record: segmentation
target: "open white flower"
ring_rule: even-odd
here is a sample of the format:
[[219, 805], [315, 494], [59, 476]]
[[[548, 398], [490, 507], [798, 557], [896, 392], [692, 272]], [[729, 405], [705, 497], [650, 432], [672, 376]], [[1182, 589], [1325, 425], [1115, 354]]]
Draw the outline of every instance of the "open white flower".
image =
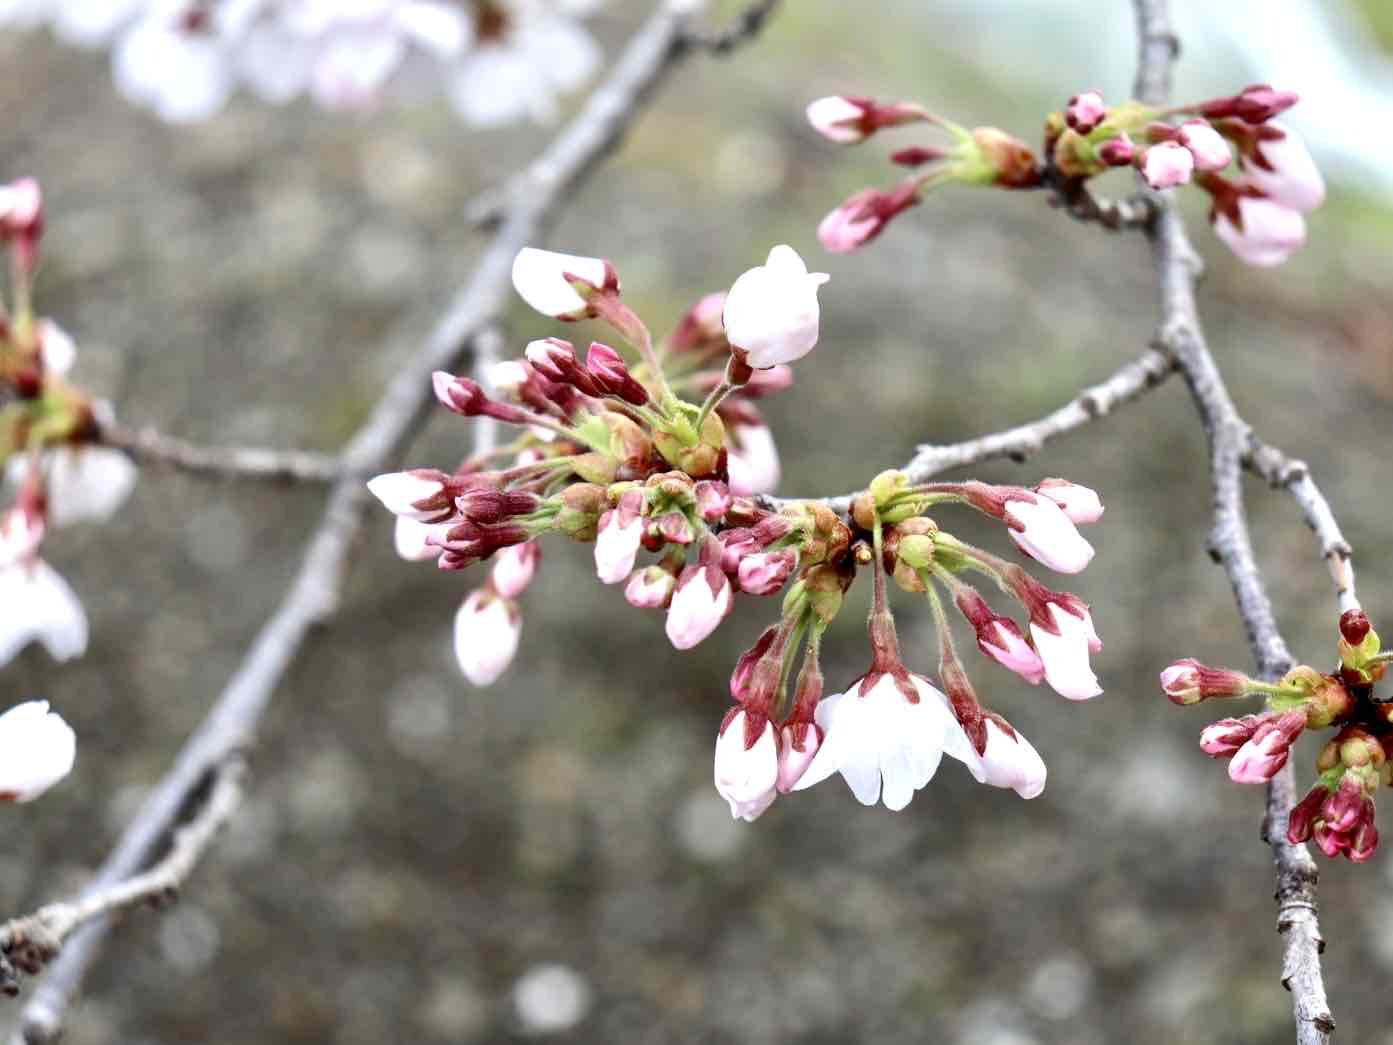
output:
[[74, 764], [76, 743], [74, 731], [57, 713], [50, 711], [48, 702], [39, 700], [19, 704], [0, 715], [0, 801], [31, 802], [69, 774]]
[[[48, 522], [55, 527], [74, 523], [106, 521], [118, 510], [132, 492], [138, 476], [138, 467], [121, 451], [101, 446], [63, 446], [45, 452], [43, 456]], [[7, 481], [15, 486], [21, 485], [28, 474], [31, 458], [21, 453], [11, 458], [7, 466]]]
[[81, 602], [64, 579], [42, 559], [28, 558], [0, 568], [0, 665], [7, 663], [28, 644], [35, 641], [41, 642], [55, 660], [66, 661], [85, 652], [88, 640], [88, 622]]
[[830, 277], [823, 273], [809, 273], [802, 259], [791, 246], [779, 245], [771, 249], [765, 264], [748, 270], [737, 279], [726, 296], [723, 318], [727, 339], [752, 368], [761, 369], [794, 362], [810, 352], [818, 340], [820, 313], [816, 289]]
[[893, 812], [907, 807], [914, 794], [932, 779], [945, 752], [967, 763], [976, 758], [971, 745], [954, 716], [946, 696], [920, 675], [910, 676], [920, 700], [912, 704], [899, 689], [893, 677], [887, 674], [878, 679], [868, 692], [861, 696], [859, 682], [846, 692], [824, 698], [816, 708], [816, 723], [825, 732], [822, 745], [792, 790], [803, 790], [839, 771], [859, 802], [873, 806], [879, 798]]

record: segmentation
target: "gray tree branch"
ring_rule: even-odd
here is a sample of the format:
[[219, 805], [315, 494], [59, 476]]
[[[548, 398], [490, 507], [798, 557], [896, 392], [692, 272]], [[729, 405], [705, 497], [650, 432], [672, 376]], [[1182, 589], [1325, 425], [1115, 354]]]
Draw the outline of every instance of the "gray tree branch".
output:
[[[1171, 199], [1157, 197], [1157, 219], [1150, 231], [1162, 302], [1159, 342], [1173, 354], [1186, 380], [1209, 440], [1213, 506], [1209, 548], [1228, 574], [1260, 673], [1270, 680], [1287, 672], [1294, 663], [1280, 631], [1253, 551], [1244, 508], [1240, 469], [1245, 464], [1292, 493], [1321, 542], [1322, 550], [1330, 565], [1342, 607], [1354, 605], [1354, 589], [1348, 549], [1329, 507], [1303, 466], [1287, 460], [1280, 452], [1257, 441], [1233, 403], [1204, 337], [1194, 294], [1199, 263]], [[1290, 763], [1269, 783], [1263, 834], [1273, 850], [1277, 878], [1278, 930], [1285, 940], [1282, 980], [1291, 993], [1298, 1045], [1326, 1045], [1335, 1026], [1325, 993], [1319, 954], [1323, 948], [1316, 911], [1317, 868], [1308, 848], [1286, 841], [1287, 822], [1295, 797], [1293, 768]], [[1134, 0], [1139, 36], [1139, 61], [1135, 93], [1144, 103], [1163, 104], [1169, 96], [1171, 66], [1180, 49], [1165, 0]]]
[[[211, 771], [251, 744], [268, 703], [313, 627], [335, 612], [351, 544], [358, 533], [369, 496], [360, 477], [391, 467], [415, 435], [434, 403], [430, 373], [458, 368], [481, 337], [498, 337], [493, 331], [508, 301], [512, 259], [522, 247], [540, 240], [579, 184], [618, 144], [653, 92], [690, 52], [688, 2], [664, 0], [632, 39], [605, 81], [592, 92], [582, 110], [532, 165], [527, 190], [515, 193], [471, 276], [439, 320], [421, 350], [402, 367], [342, 454], [343, 475], [333, 484], [323, 518], [310, 539], [300, 568], [281, 604], [255, 637], [240, 667], [126, 829], [77, 904], [87, 904], [140, 873]], [[110, 926], [110, 918], [98, 912], [73, 931], [23, 1011], [19, 1039], [26, 1045], [53, 1042], [60, 1035], [65, 1013]], [[487, 345], [481, 356], [498, 351]]]
[[151, 427], [131, 428], [114, 423], [101, 426], [99, 442], [103, 445], [122, 450], [139, 464], [162, 466], [212, 478], [225, 479], [241, 478], [291, 482], [331, 482], [342, 475], [341, 461], [334, 455], [294, 450], [277, 450], [249, 447], [225, 447], [201, 445], [164, 434]]

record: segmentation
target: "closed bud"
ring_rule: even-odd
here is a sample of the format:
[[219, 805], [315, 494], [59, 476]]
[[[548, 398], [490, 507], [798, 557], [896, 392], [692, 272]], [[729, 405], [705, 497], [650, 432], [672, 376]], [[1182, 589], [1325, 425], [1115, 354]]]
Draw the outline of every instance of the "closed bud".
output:
[[646, 405], [650, 400], [648, 392], [630, 373], [624, 360], [616, 350], [599, 342], [592, 342], [587, 353], [586, 368], [599, 392], [617, 397], [631, 404], [639, 406]]
[[654, 565], [632, 572], [624, 589], [625, 599], [636, 608], [653, 609], [667, 607], [676, 583], [676, 579], [671, 572], [658, 565]]
[[732, 496], [727, 484], [718, 480], [702, 480], [695, 485], [696, 508], [702, 519], [709, 523], [720, 522], [731, 508]]
[[1170, 665], [1160, 673], [1161, 688], [1173, 703], [1184, 706], [1198, 703], [1206, 699], [1245, 696], [1252, 681], [1241, 673], [1222, 669], [1210, 668], [1192, 658], [1186, 658]]
[[1103, 163], [1110, 167], [1122, 167], [1131, 166], [1135, 159], [1136, 153], [1136, 146], [1126, 133], [1122, 133], [1117, 136], [1108, 140], [1097, 147], [1096, 154]]
[[738, 576], [740, 590], [752, 595], [765, 596], [774, 594], [781, 589], [797, 565], [797, 553], [791, 549], [783, 549], [776, 551], [748, 555], [739, 561]]
[[1088, 135], [1101, 123], [1106, 115], [1107, 109], [1101, 93], [1095, 90], [1090, 90], [1071, 97], [1065, 107], [1065, 122], [1069, 128], [1082, 135]]
[[1195, 166], [1194, 155], [1180, 143], [1173, 141], [1163, 141], [1148, 148], [1142, 157], [1141, 170], [1144, 178], [1149, 186], [1154, 189], [1172, 188], [1186, 183], [1191, 179]]
[[1367, 614], [1361, 609], [1352, 609], [1343, 613], [1339, 620], [1339, 628], [1342, 638], [1353, 646], [1359, 646], [1371, 630], [1371, 625]]

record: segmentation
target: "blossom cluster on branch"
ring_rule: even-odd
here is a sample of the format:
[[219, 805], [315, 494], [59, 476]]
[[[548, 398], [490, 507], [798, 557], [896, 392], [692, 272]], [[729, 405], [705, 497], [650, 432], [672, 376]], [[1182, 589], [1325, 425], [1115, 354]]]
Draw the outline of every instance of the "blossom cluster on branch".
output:
[[1234, 670], [1208, 667], [1191, 658], [1173, 663], [1160, 674], [1162, 691], [1177, 705], [1190, 705], [1208, 700], [1261, 696], [1267, 705], [1262, 713], [1218, 720], [1201, 732], [1200, 747], [1213, 758], [1229, 758], [1229, 777], [1237, 783], [1265, 783], [1286, 765], [1294, 742], [1308, 729], [1335, 729], [1335, 735], [1321, 749], [1316, 759], [1317, 782], [1291, 812], [1286, 836], [1292, 844], [1312, 840], [1329, 857], [1343, 856], [1358, 863], [1371, 858], [1379, 842], [1373, 797], [1378, 788], [1393, 783], [1393, 704], [1375, 695], [1376, 684], [1383, 679], [1393, 654], [1382, 652], [1379, 636], [1362, 610], [1348, 610], [1339, 619], [1338, 666], [1328, 674], [1306, 665], [1297, 666], [1275, 683], [1261, 682]]
[[176, 124], [206, 119], [221, 110], [239, 86], [266, 102], [280, 105], [306, 95], [323, 107], [336, 110], [373, 108], [393, 87], [400, 94], [442, 89], [461, 118], [473, 126], [490, 127], [526, 118], [548, 120], [555, 116], [558, 95], [580, 88], [600, 66], [600, 48], [576, 19], [598, 8], [600, 0], [211, 0], [0, 0], [0, 24], [51, 25], [60, 38], [87, 47], [111, 46], [114, 81], [123, 96]]
[[[901, 810], [932, 777], [945, 752], [963, 762], [977, 780], [1034, 798], [1045, 786], [1045, 762], [1003, 716], [982, 706], [959, 658], [945, 607], [950, 601], [972, 628], [981, 653], [1036, 685], [1043, 680], [1065, 697], [1083, 701], [1101, 692], [1088, 657], [1101, 648], [1088, 607], [1075, 595], [1051, 590], [1018, 564], [956, 538], [928, 513], [939, 506], [965, 505], [1001, 522], [1020, 551], [1057, 572], [1078, 573], [1094, 554], [1077, 527], [1098, 521], [1104, 508], [1092, 489], [1047, 478], [1032, 489], [971, 481], [913, 484], [899, 471], [877, 475], [844, 519], [819, 501], [796, 501], [773, 511], [752, 495], [770, 490], [778, 469], [749, 449], [772, 441], [733, 433], [766, 432], [753, 400], [792, 385], [791, 369], [818, 341], [820, 273], [810, 273], [794, 249], [779, 245], [724, 293], [705, 296], [661, 342], [623, 301], [618, 274], [608, 261], [525, 248], [514, 261], [513, 285], [530, 306], [560, 321], [598, 318], [615, 332], [620, 349], [595, 341], [583, 355], [559, 337], [535, 341], [492, 373], [493, 395], [474, 379], [437, 372], [435, 396], [449, 411], [517, 426], [516, 440], [468, 460], [453, 472], [421, 468], [376, 476], [368, 487], [397, 518], [397, 551], [453, 571], [491, 558], [490, 579], [466, 598], [455, 619], [455, 648], [463, 673], [477, 685], [494, 682], [518, 647], [522, 618], [516, 600], [531, 582], [540, 558], [539, 539], [552, 532], [592, 544], [599, 581], [620, 586], [632, 606], [666, 610], [665, 635], [679, 651], [697, 645], [716, 629], [739, 597], [783, 596], [780, 616], [740, 659], [729, 682], [734, 705], [721, 721], [714, 762], [714, 781], [736, 817], [753, 821], [777, 798], [840, 772], [859, 801]], [[870, 669], [842, 692], [824, 696], [819, 647], [859, 570], [874, 575]], [[930, 601], [937, 627], [940, 688], [904, 664], [887, 595], [888, 580]], [[1029, 633], [992, 607], [964, 576], [979, 573], [1026, 610]]]
[[129, 494], [137, 477], [134, 464], [120, 451], [93, 445], [109, 407], [67, 380], [77, 352], [73, 340], [51, 319], [34, 315], [31, 284], [37, 267], [45, 217], [40, 186], [30, 178], [0, 187], [0, 246], [8, 249], [9, 302], [0, 297], [0, 463], [14, 501], [0, 512], [0, 666], [31, 642], [40, 642], [56, 660], [66, 660], [84, 653], [88, 640], [88, 623], [80, 600], [62, 576], [39, 556], [48, 528], [109, 518]]
[[[895, 216], [919, 203], [926, 192], [950, 183], [1018, 189], [1052, 187], [1067, 198], [1084, 190], [1089, 180], [1114, 168], [1135, 168], [1152, 188], [1160, 189], [1193, 183], [1211, 197], [1210, 221], [1217, 236], [1242, 260], [1257, 267], [1280, 264], [1305, 242], [1305, 215], [1322, 204], [1326, 186], [1308, 150], [1296, 132], [1275, 122], [1274, 118], [1297, 102], [1297, 95], [1257, 84], [1231, 96], [1161, 109], [1133, 101], [1109, 107], [1098, 91], [1087, 91], [1070, 98], [1064, 109], [1047, 115], [1040, 159], [1019, 139], [991, 126], [967, 129], [912, 102], [882, 103], [866, 97], [829, 96], [808, 105], [807, 119], [824, 137], [842, 144], [856, 144], [887, 128], [924, 122], [948, 134], [947, 145], [906, 147], [891, 154], [893, 164], [918, 170], [890, 191], [862, 189], [827, 216], [818, 229], [821, 242], [832, 252], [850, 252], [873, 240]], [[1236, 166], [1237, 178], [1226, 178], [1222, 172]]]

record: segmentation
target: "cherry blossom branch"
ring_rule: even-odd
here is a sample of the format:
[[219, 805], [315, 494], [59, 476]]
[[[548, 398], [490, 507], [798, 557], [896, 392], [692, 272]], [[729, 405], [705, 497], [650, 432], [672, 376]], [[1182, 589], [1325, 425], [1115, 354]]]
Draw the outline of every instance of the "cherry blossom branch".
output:
[[221, 479], [256, 479], [276, 481], [331, 482], [342, 474], [342, 463], [333, 455], [307, 451], [270, 449], [249, 447], [221, 447], [201, 445], [164, 434], [151, 427], [135, 429], [116, 424], [102, 425], [99, 441], [104, 445], [122, 450], [140, 464], [164, 466], [207, 477]]
[[[323, 518], [308, 543], [301, 567], [281, 603], [253, 641], [241, 665], [120, 838], [83, 897], [96, 896], [139, 873], [213, 767], [250, 745], [270, 699], [314, 626], [332, 615], [338, 604], [341, 584], [369, 496], [360, 476], [390, 468], [420, 428], [433, 403], [431, 372], [456, 369], [480, 340], [500, 337], [495, 328], [508, 300], [511, 265], [519, 250], [542, 237], [581, 181], [616, 147], [655, 89], [689, 52], [687, 2], [666, 0], [636, 33], [605, 82], [596, 88], [581, 111], [529, 170], [546, 172], [512, 197], [492, 238], [471, 275], [416, 356], [405, 362], [341, 457], [345, 472], [332, 486]], [[110, 926], [110, 919], [98, 914], [74, 931], [20, 1017], [22, 1041], [30, 1045], [56, 1041], [67, 1009]], [[481, 355], [497, 350], [485, 345]]]
[[60, 952], [66, 939], [81, 926], [95, 918], [108, 916], [146, 903], [161, 904], [174, 899], [208, 847], [239, 806], [246, 767], [240, 756], [232, 755], [217, 768], [207, 785], [207, 796], [190, 819], [174, 831], [168, 853], [147, 870], [103, 889], [89, 890], [76, 899], [47, 904], [31, 914], [15, 918], [0, 927], [0, 991], [14, 996], [20, 990], [14, 966], [36, 975], [48, 961]]
[[[1234, 405], [1205, 340], [1193, 292], [1200, 267], [1179, 215], [1169, 199], [1158, 199], [1158, 218], [1150, 230], [1163, 310], [1159, 341], [1173, 354], [1187, 382], [1209, 440], [1214, 509], [1209, 548], [1228, 575], [1260, 672], [1269, 681], [1283, 675], [1294, 662], [1282, 637], [1253, 552], [1244, 507], [1239, 468], [1245, 463], [1293, 494], [1319, 538], [1331, 567], [1342, 608], [1353, 608], [1354, 593], [1349, 551], [1328, 505], [1304, 467], [1256, 440]], [[1323, 944], [1316, 913], [1317, 868], [1306, 846], [1286, 842], [1288, 818], [1295, 799], [1293, 769], [1289, 762], [1269, 783], [1263, 836], [1272, 847], [1277, 876], [1278, 930], [1285, 940], [1282, 980], [1291, 993], [1298, 1045], [1326, 1045], [1335, 1025], [1325, 995], [1320, 959]], [[1139, 36], [1139, 63], [1135, 92], [1142, 101], [1160, 105], [1169, 95], [1171, 65], [1180, 50], [1165, 0], [1134, 0]]]

